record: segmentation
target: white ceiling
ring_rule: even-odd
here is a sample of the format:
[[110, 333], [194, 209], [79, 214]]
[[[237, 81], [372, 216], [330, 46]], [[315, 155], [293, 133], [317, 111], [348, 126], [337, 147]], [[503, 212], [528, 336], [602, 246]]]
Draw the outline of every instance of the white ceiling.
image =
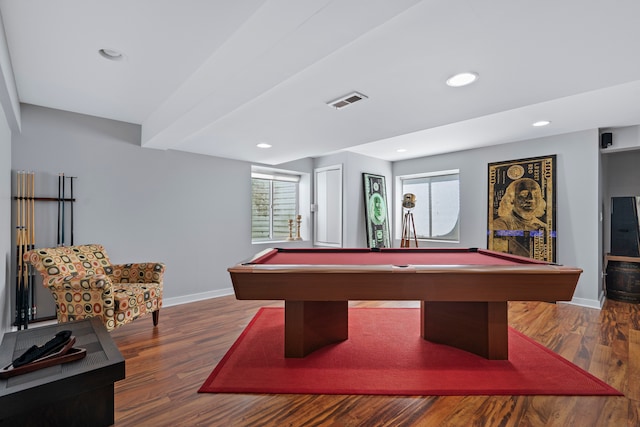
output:
[[[347, 150], [392, 161], [587, 129], [640, 124], [640, 2], [636, 0], [332, 0], [0, 0], [0, 7], [20, 101], [27, 103], [143, 125], [141, 145], [148, 148], [171, 149], [270, 164]], [[475, 84], [461, 88], [448, 88], [443, 81], [459, 71], [475, 71], [481, 76]], [[339, 111], [325, 104], [356, 90], [369, 98]], [[97, 53], [102, 47], [124, 52], [124, 61], [107, 61]], [[530, 125], [541, 118], [553, 122], [547, 127], [535, 128]], [[269, 150], [255, 147], [261, 141], [274, 145]]]

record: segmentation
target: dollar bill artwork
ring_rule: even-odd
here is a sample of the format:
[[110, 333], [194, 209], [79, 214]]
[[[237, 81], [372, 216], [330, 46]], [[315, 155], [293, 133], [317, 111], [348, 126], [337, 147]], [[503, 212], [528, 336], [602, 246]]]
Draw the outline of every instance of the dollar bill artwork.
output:
[[390, 247], [389, 223], [386, 192], [385, 177], [366, 173], [363, 173], [365, 211], [367, 231], [367, 243], [369, 248], [383, 248]]
[[489, 182], [488, 249], [549, 262], [556, 262], [556, 206], [555, 173], [556, 155], [488, 164]]

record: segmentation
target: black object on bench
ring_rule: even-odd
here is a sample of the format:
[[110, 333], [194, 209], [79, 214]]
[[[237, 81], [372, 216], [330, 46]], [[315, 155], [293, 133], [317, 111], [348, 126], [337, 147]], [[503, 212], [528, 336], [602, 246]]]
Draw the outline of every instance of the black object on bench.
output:
[[12, 361], [13, 368], [17, 368], [47, 356], [58, 351], [68, 343], [71, 338], [71, 330], [64, 330], [57, 333], [54, 338], [53, 338], [41, 346], [34, 345], [19, 357]]

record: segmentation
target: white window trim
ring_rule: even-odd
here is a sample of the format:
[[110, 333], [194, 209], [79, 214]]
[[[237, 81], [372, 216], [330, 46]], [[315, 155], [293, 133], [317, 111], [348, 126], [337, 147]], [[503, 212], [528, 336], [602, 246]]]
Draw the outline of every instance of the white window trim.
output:
[[[396, 240], [401, 240], [402, 230], [403, 212], [402, 202], [403, 190], [402, 181], [412, 179], [433, 177], [451, 175], [460, 175], [460, 169], [451, 169], [440, 171], [419, 173], [396, 176], [395, 181], [395, 193], [397, 196], [394, 205], [396, 214], [394, 225], [394, 235]], [[416, 238], [419, 241], [438, 243], [445, 243], [449, 244], [456, 243], [460, 243], [460, 234], [457, 240], [448, 240], [429, 238]]]
[[[264, 166], [252, 165], [251, 170], [250, 180], [254, 178], [271, 179], [276, 179], [284, 181], [298, 182], [298, 194], [297, 207], [298, 215], [301, 215], [301, 233], [302, 241], [291, 241], [280, 239], [255, 239], [251, 238], [251, 245], [260, 245], [285, 244], [287, 245], [292, 243], [308, 241], [311, 237], [311, 229], [310, 194], [310, 174], [305, 172], [267, 167]], [[250, 214], [249, 219], [249, 225], [250, 231], [252, 226]], [[297, 231], [294, 224], [294, 233]]]

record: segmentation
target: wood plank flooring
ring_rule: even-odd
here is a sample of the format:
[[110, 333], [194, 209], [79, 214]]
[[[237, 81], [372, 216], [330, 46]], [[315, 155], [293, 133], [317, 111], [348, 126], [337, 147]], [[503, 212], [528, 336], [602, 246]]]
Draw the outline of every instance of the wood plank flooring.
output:
[[[115, 426], [330, 426], [334, 427], [363, 426], [517, 426], [640, 427], [640, 305], [610, 301], [600, 310], [562, 304], [511, 302], [509, 306], [509, 322], [511, 326], [561, 355], [624, 393], [624, 397], [574, 396], [430, 396], [408, 397], [374, 396], [197, 394], [197, 390], [261, 306], [283, 306], [282, 302], [237, 301], [233, 295], [161, 309], [159, 327], [153, 329], [151, 315], [112, 331], [112, 336], [126, 359], [126, 379], [115, 383]], [[417, 302], [354, 302], [354, 306], [418, 306]]]

